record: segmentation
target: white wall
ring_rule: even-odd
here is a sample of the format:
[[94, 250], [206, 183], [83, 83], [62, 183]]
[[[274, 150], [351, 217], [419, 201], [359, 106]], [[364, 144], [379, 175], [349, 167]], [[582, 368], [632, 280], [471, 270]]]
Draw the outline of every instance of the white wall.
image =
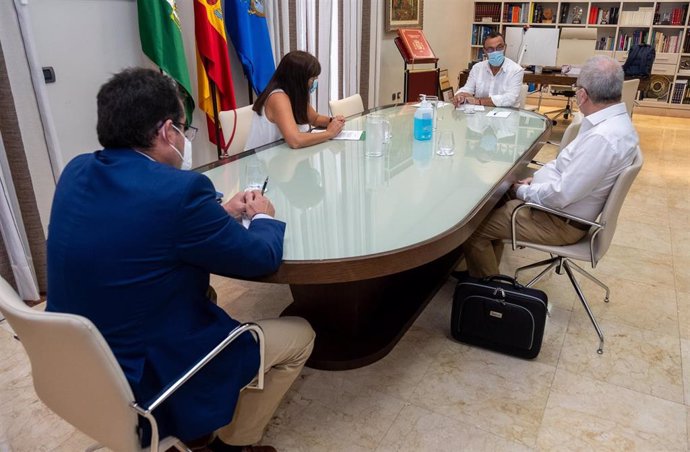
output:
[[[100, 86], [114, 74], [127, 67], [136, 66], [155, 67], [140, 49], [136, 0], [29, 0], [29, 8], [40, 66], [53, 66], [56, 73], [56, 83], [46, 85], [60, 144], [64, 164], [80, 153], [91, 152], [100, 148], [96, 134], [96, 95]], [[182, 26], [186, 57], [190, 72], [193, 94], [195, 98], [197, 90], [193, 8], [193, 1], [177, 0], [178, 10]], [[216, 160], [217, 156], [215, 146], [208, 141], [205, 115], [197, 108], [192, 121], [201, 131], [194, 143], [194, 167]], [[238, 106], [247, 105], [248, 97], [246, 84], [241, 67], [231, 47], [231, 64]]]
[[[473, 0], [426, 0], [424, 4], [423, 25], [424, 34], [437, 57], [439, 57], [439, 68], [448, 70], [450, 82], [454, 89], [457, 89], [457, 75], [460, 70], [467, 68], [470, 56], [469, 44], [471, 33], [471, 23], [473, 16]], [[393, 93], [402, 92], [403, 88], [403, 61], [393, 41], [396, 36], [396, 32], [384, 32], [382, 41], [381, 70], [381, 79], [379, 95], [379, 105], [385, 105], [395, 102], [390, 99]], [[404, 100], [404, 92], [400, 100]]]

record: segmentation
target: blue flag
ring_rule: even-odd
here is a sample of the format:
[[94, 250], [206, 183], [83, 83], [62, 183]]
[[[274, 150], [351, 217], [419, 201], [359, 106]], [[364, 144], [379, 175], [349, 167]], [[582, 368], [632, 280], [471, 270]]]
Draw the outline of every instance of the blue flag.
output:
[[226, 30], [231, 39], [245, 72], [257, 94], [262, 92], [270, 80], [275, 70], [275, 66], [265, 13], [264, 0], [225, 0], [224, 6]]

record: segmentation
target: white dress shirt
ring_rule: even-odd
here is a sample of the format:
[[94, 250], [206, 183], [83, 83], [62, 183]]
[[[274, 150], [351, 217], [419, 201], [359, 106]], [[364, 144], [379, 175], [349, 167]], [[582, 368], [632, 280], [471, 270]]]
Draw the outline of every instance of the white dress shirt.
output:
[[523, 79], [524, 71], [522, 67], [506, 57], [504, 61], [496, 75], [493, 75], [488, 60], [475, 64], [470, 71], [465, 85], [456, 92], [456, 94], [463, 92], [472, 94], [476, 98], [483, 98], [490, 97], [495, 106], [504, 107], [520, 107], [520, 92]]
[[577, 137], [565, 148], [561, 151], [556, 159], [548, 163], [536, 172], [530, 185], [523, 185], [518, 188], [516, 196], [520, 199], [564, 211], [573, 215], [594, 221], [601, 211], [611, 189], [619, 174], [633, 162], [639, 142], [639, 138], [632, 124], [624, 103], [618, 103], [585, 117]]

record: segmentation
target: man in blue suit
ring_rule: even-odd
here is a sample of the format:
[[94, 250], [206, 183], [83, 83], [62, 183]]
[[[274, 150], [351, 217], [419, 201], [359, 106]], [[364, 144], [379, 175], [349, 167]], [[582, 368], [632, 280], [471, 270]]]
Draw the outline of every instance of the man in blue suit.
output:
[[[220, 342], [239, 323], [208, 299], [209, 273], [241, 277], [255, 277], [276, 271], [282, 261], [284, 223], [273, 219], [274, 207], [259, 191], [238, 194], [222, 206], [216, 201], [214, 187], [208, 178], [199, 173], [181, 170], [190, 168], [194, 128], [185, 126], [184, 111], [175, 81], [157, 71], [131, 68], [114, 76], [99, 90], [97, 133], [104, 150], [78, 156], [65, 167], [55, 191], [48, 234], [48, 311], [80, 314], [93, 321], [111, 347], [138, 400], [146, 402]], [[248, 332], [219, 355], [154, 412], [163, 435], [172, 434], [187, 442], [218, 430], [213, 450], [239, 450], [259, 441], [270, 418], [312, 351], [314, 332], [304, 318], [286, 318], [258, 321], [266, 337], [264, 391], [239, 391], [253, 379], [258, 369], [258, 345]], [[243, 216], [252, 219], [246, 230], [240, 221]], [[143, 432], [142, 442], [147, 443], [149, 433]], [[141, 421], [143, 431], [148, 428], [147, 421]]]

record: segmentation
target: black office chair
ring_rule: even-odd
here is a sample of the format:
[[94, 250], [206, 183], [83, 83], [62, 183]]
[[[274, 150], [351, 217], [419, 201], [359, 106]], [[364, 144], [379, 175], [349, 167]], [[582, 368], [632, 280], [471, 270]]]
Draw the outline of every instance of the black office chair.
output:
[[[552, 120], [553, 125], [557, 125], [557, 119], [562, 115], [566, 121], [573, 112], [571, 104], [572, 99], [575, 95], [576, 89], [570, 85], [550, 85], [549, 90], [551, 95], [558, 95], [566, 97], [566, 105], [562, 108], [546, 112], [543, 114]], [[548, 115], [554, 115], [552, 117]]]

